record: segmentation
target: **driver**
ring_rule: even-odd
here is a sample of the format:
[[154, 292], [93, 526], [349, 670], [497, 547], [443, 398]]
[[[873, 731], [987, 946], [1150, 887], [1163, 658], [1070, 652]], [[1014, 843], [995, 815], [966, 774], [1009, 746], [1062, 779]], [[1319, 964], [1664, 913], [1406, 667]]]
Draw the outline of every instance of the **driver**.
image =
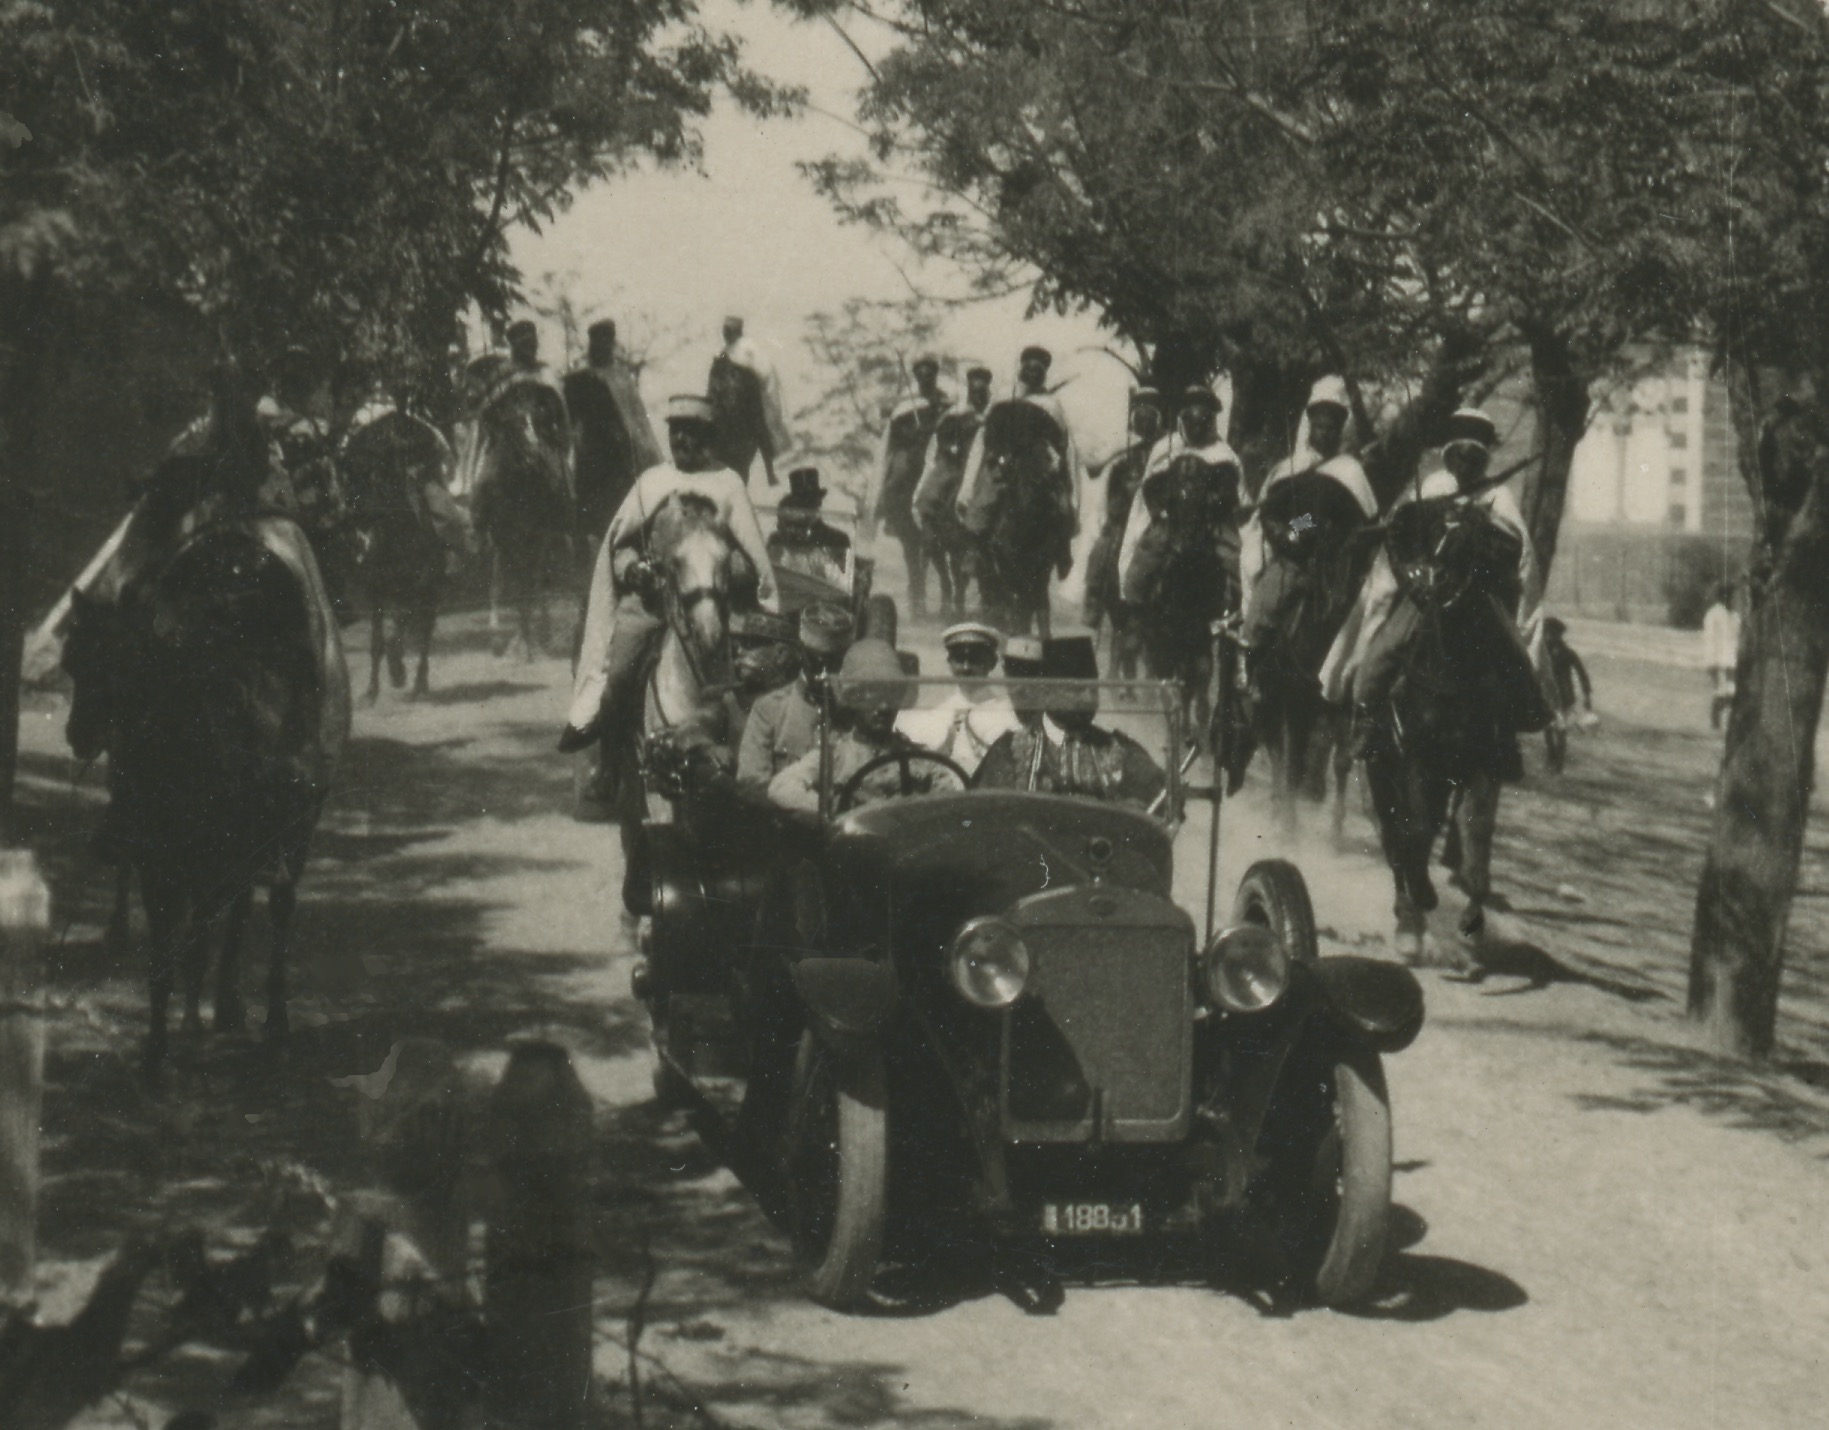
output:
[[[1058, 688], [1038, 690], [1041, 714], [1001, 737], [986, 755], [976, 774], [975, 787], [1025, 790], [1113, 801], [1150, 808], [1167, 785], [1162, 770], [1145, 750], [1127, 734], [1095, 724], [1098, 702], [1098, 673], [1095, 643], [1089, 635], [1043, 641], [1038, 675], [1063, 683]], [[1021, 715], [1034, 697], [1016, 687], [1011, 693]], [[1006, 658], [1006, 672], [1015, 675], [1029, 673]]]
[[[937, 789], [960, 788], [958, 779], [934, 764], [932, 754], [895, 731], [896, 715], [908, 705], [914, 692], [893, 647], [878, 638], [864, 638], [854, 643], [845, 656], [835, 689], [837, 733], [830, 745], [832, 787], [838, 791], [873, 759], [901, 752], [928, 756], [908, 766], [909, 793], [930, 793]], [[774, 776], [767, 789], [770, 803], [784, 810], [817, 814], [820, 807], [821, 748], [816, 747]], [[890, 762], [864, 779], [855, 803], [862, 804], [903, 795], [903, 766]]]

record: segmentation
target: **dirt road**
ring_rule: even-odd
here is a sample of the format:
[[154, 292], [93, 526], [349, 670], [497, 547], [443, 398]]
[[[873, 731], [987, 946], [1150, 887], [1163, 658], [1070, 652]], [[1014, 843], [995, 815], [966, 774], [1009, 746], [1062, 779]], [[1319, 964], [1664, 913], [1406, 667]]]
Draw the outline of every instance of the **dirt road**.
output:
[[[71, 779], [55, 703], [42, 703], [26, 730], [28, 835], [46, 853], [66, 923], [55, 956], [43, 1243], [50, 1305], [69, 1300], [128, 1226], [193, 1221], [232, 1243], [268, 1216], [276, 1167], [351, 1186], [364, 1174], [349, 1133], [351, 1096], [328, 1079], [376, 1067], [400, 1036], [437, 1036], [486, 1076], [512, 1036], [541, 1032], [570, 1046], [595, 1104], [601, 1136], [596, 1198], [606, 1259], [598, 1288], [602, 1375], [626, 1385], [628, 1315], [651, 1255], [659, 1273], [642, 1336], [645, 1424], [789, 1426], [1417, 1426], [1802, 1427], [1822, 1425], [1829, 1368], [1829, 1004], [1822, 975], [1822, 901], [1801, 901], [1778, 1069], [1753, 1074], [1694, 1052], [1680, 1015], [1683, 958], [1711, 748], [1689, 672], [1595, 659], [1604, 726], [1576, 747], [1568, 776], [1508, 795], [1497, 877], [1517, 909], [1494, 920], [1493, 976], [1474, 984], [1425, 973], [1430, 1022], [1418, 1044], [1389, 1063], [1397, 1142], [1398, 1245], [1376, 1306], [1363, 1314], [1278, 1314], [1247, 1296], [1194, 1285], [1073, 1285], [1057, 1315], [1032, 1318], [961, 1271], [952, 1304], [920, 1317], [843, 1318], [810, 1306], [796, 1293], [784, 1240], [678, 1115], [652, 1109], [645, 1020], [628, 992], [632, 952], [614, 900], [619, 871], [613, 832], [569, 820], [569, 769], [552, 751], [564, 666], [497, 663], [474, 624], [459, 627], [434, 670], [435, 698], [365, 710], [300, 908], [295, 1047], [279, 1064], [232, 1042], [198, 1049], [165, 1099], [138, 1093], [127, 1064], [144, 1010], [134, 961], [102, 946], [105, 884], [79, 854], [95, 790]], [[126, 1426], [190, 1404], [215, 1404], [222, 1426], [334, 1426], [334, 1363], [312, 1357], [275, 1402], [220, 1402], [221, 1362], [197, 1352], [136, 1380], [131, 1405], [100, 1406], [84, 1424]], [[1367, 850], [1300, 849], [1329, 942], [1377, 954], [1388, 921], [1389, 885]], [[1269, 850], [1248, 798], [1229, 815], [1229, 868]], [[1820, 888], [1829, 861], [1816, 843], [1805, 873]]]

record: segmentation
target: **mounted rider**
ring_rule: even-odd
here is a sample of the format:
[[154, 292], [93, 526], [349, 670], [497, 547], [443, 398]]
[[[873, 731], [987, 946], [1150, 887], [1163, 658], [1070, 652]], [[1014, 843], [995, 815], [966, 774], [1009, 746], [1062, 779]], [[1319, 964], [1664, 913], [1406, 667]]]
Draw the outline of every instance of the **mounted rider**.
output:
[[713, 358], [707, 378], [707, 396], [712, 410], [717, 455], [721, 463], [733, 469], [746, 483], [756, 455], [762, 456], [768, 486], [777, 485], [774, 460], [792, 445], [785, 419], [781, 389], [777, 373], [745, 335], [745, 319], [732, 314], [723, 323], [724, 347]]
[[1136, 677], [1142, 645], [1135, 627], [1136, 615], [1123, 599], [1119, 577], [1119, 556], [1136, 494], [1162, 430], [1162, 396], [1154, 387], [1142, 386], [1133, 390], [1129, 399], [1128, 430], [1132, 440], [1093, 477], [1103, 476], [1106, 482], [1104, 522], [1090, 554], [1086, 576], [1085, 621], [1096, 632], [1102, 620], [1110, 621], [1112, 636], [1112, 674], [1120, 680]]
[[954, 506], [971, 452], [990, 403], [993, 374], [987, 365], [974, 361], [965, 367], [966, 391], [964, 403], [951, 405], [940, 417], [924, 455], [920, 475], [911, 500], [914, 516], [929, 543], [944, 544], [959, 530]]
[[877, 526], [900, 543], [905, 557], [911, 618], [922, 619], [926, 612], [926, 550], [924, 534], [915, 516], [913, 503], [928, 448], [943, 415], [952, 406], [953, 398], [939, 383], [940, 360], [932, 352], [922, 352], [910, 364], [916, 390], [894, 406], [886, 426], [865, 507], [872, 532]]
[[502, 470], [485, 458], [489, 448], [508, 439], [507, 429], [529, 420], [546, 491], [570, 511], [574, 504], [570, 424], [563, 393], [539, 355], [538, 331], [533, 321], [522, 319], [508, 325], [509, 361], [489, 383], [478, 401], [475, 449], [476, 471], [494, 475], [497, 480], [479, 480], [472, 494], [472, 513], [479, 529], [488, 531], [495, 525], [493, 508], [505, 498], [498, 488]]
[[[1310, 477], [1311, 484], [1325, 477], [1339, 496], [1331, 504], [1339, 509], [1339, 525], [1356, 525], [1374, 521], [1378, 515], [1378, 502], [1359, 458], [1343, 449], [1351, 412], [1348, 390], [1342, 377], [1330, 373], [1314, 382], [1298, 426], [1292, 454], [1272, 468], [1241, 535], [1241, 584], [1246, 646], [1254, 646], [1252, 623], [1258, 584], [1270, 554], [1265, 526], [1267, 503], [1274, 520], [1277, 504], [1271, 501], [1272, 493], [1285, 483]], [[1306, 530], [1289, 534], [1312, 545], [1327, 545], [1327, 532]], [[1313, 522], [1315, 514], [1311, 508], [1328, 504], [1305, 502], [1305, 515]]]
[[609, 524], [593, 570], [567, 726], [559, 739], [561, 752], [572, 752], [640, 717], [640, 684], [666, 630], [660, 611], [659, 575], [646, 559], [649, 524], [669, 498], [677, 494], [696, 495], [712, 503], [736, 546], [755, 568], [758, 603], [774, 611], [776, 599], [766, 544], [742, 476], [719, 463], [712, 450], [713, 418], [708, 400], [687, 394], [670, 400], [666, 424], [672, 461], [652, 466], [636, 481]]
[[[1049, 349], [1033, 343], [1022, 350], [1012, 399], [1034, 408], [1048, 417], [1048, 476], [1056, 519], [1054, 531], [1045, 535], [1057, 574], [1064, 577], [1072, 565], [1071, 543], [1079, 528], [1078, 496], [1083, 469], [1075, 439], [1065, 411], [1047, 380], [1053, 359]], [[987, 456], [988, 425], [981, 427], [973, 442], [955, 502], [955, 513], [968, 529], [981, 536], [989, 518], [983, 504], [994, 497], [981, 480]]]
[[[1189, 472], [1208, 483], [1223, 510], [1235, 513], [1239, 499], [1242, 464], [1221, 433], [1222, 399], [1216, 388], [1195, 384], [1185, 389], [1175, 430], [1153, 446], [1131, 504], [1117, 558], [1117, 583], [1122, 600], [1136, 602], [1135, 570], [1139, 550], [1162, 525], [1163, 505], [1172, 472]], [[1236, 533], [1232, 522], [1227, 520], [1228, 548], [1224, 553], [1232, 583], [1237, 579]], [[1235, 597], [1225, 604], [1235, 607]]]
[[[1501, 653], [1501, 678], [1516, 700], [1507, 703], [1518, 723], [1510, 733], [1502, 777], [1516, 778], [1522, 773], [1515, 729], [1527, 727], [1542, 704], [1529, 649], [1537, 641], [1541, 617], [1539, 582], [1530, 534], [1514, 497], [1503, 484], [1486, 481], [1497, 434], [1495, 423], [1481, 410], [1464, 407], [1451, 417], [1439, 469], [1422, 478], [1394, 504], [1393, 512], [1413, 502], [1442, 501], [1463, 504], [1481, 512], [1517, 547], [1516, 579], [1506, 623], [1514, 648]], [[1367, 577], [1357, 605], [1340, 632], [1320, 672], [1324, 696], [1337, 704], [1351, 699], [1355, 712], [1356, 742], [1361, 749], [1398, 677], [1403, 647], [1410, 633], [1408, 621], [1396, 619], [1400, 584], [1388, 551], [1380, 551]]]
[[337, 452], [344, 477], [351, 523], [364, 529], [397, 509], [426, 525], [446, 552], [448, 574], [476, 549], [477, 539], [469, 516], [451, 495], [449, 481], [456, 460], [447, 439], [433, 424], [394, 401], [376, 386], [352, 416]]
[[593, 548], [600, 542], [610, 519], [638, 475], [663, 459], [641, 396], [636, 372], [617, 352], [617, 324], [608, 319], [593, 322], [587, 330], [586, 363], [563, 377], [562, 391], [571, 425], [578, 530]]

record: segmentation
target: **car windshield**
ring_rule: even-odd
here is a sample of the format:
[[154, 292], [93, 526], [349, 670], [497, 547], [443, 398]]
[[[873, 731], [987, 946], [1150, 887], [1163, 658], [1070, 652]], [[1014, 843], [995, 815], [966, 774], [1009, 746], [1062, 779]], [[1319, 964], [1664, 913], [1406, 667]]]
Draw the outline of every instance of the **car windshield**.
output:
[[1189, 751], [1178, 688], [1170, 682], [1014, 678], [997, 675], [975, 681], [948, 676], [907, 677], [891, 688], [832, 679], [828, 696], [833, 716], [824, 729], [830, 792], [822, 807], [832, 816], [876, 800], [973, 789], [1007, 789], [1126, 804], [1178, 825]]

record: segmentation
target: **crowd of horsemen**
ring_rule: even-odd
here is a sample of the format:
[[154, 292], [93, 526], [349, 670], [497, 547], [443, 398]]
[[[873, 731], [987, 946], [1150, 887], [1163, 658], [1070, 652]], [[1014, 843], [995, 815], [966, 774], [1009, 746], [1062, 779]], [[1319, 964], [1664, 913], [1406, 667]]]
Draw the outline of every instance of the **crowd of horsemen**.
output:
[[[1024, 348], [1007, 395], [1041, 436], [1033, 541], [1060, 579], [1073, 565], [1082, 488], [1102, 491], [1102, 521], [1085, 563], [1086, 635], [1051, 637], [1044, 607], [1037, 631], [966, 606], [973, 579], [989, 608], [992, 583], [972, 547], [998, 455], [987, 438], [996, 375], [983, 363], [964, 364], [961, 398], [942, 386], [939, 357], [924, 352], [911, 363], [912, 392], [888, 414], [880, 453], [859, 500], [855, 535], [828, 521], [819, 469], [793, 466], [768, 534], [750, 497], [749, 468], [760, 457], [770, 485], [786, 442], [774, 377], [731, 318], [704, 393], [669, 398], [659, 443], [611, 322], [591, 326], [585, 363], [559, 379], [541, 362], [532, 323], [510, 327], [507, 356], [470, 365], [471, 418], [454, 443], [373, 388], [336, 435], [309, 410], [314, 382], [308, 362], [281, 362], [247, 441], [267, 447], [257, 492], [157, 480], [87, 593], [118, 594], [158, 561], [157, 551], [230, 509], [289, 514], [317, 553], [327, 601], [342, 606], [352, 577], [334, 551], [361, 498], [340, 475], [361, 432], [388, 414], [420, 424], [439, 457], [410, 474], [407, 497], [456, 563], [487, 524], [489, 416], [509, 393], [534, 396], [515, 409], [566, 490], [590, 582], [577, 629], [575, 682], [560, 749], [607, 746], [640, 728], [643, 687], [666, 633], [665, 571], [651, 558], [654, 525], [661, 512], [688, 503], [706, 511], [730, 543], [739, 574], [728, 622], [733, 670], [695, 754], [740, 795], [790, 811], [817, 812], [827, 791], [892, 752], [923, 749], [951, 762], [920, 770], [921, 790], [960, 782], [1158, 805], [1166, 777], [1135, 739], [1098, 723], [1099, 632], [1109, 634], [1108, 676], [1139, 679], [1146, 614], [1133, 579], [1143, 553], [1175, 520], [1162, 495], [1169, 477], [1209, 486], [1222, 512], [1223, 610], [1249, 679], [1255, 649], [1274, 638], [1266, 589], [1279, 580], [1276, 492], [1287, 482], [1326, 494], [1294, 518], [1296, 533], [1330, 502], [1365, 525], [1387, 518], [1347, 441], [1352, 403], [1338, 375], [1313, 383], [1290, 453], [1252, 487], [1225, 436], [1225, 396], [1212, 386], [1130, 392], [1127, 443], [1097, 471], [1087, 471], [1040, 345]], [[1521, 668], [1557, 671], [1554, 651], [1546, 653], [1530, 533], [1506, 484], [1488, 478], [1498, 432], [1486, 413], [1468, 407], [1449, 419], [1436, 469], [1421, 474], [1396, 500], [1475, 507], [1517, 547], [1510, 629]], [[944, 658], [957, 686], [936, 707], [919, 709], [893, 625], [873, 628], [856, 602], [818, 598], [784, 613], [775, 573], [798, 569], [844, 597], [879, 531], [902, 546], [910, 618], [928, 619], [927, 568], [939, 571]], [[1379, 549], [1312, 680], [1331, 707], [1355, 713], [1349, 740], [1363, 747], [1398, 674], [1400, 573]], [[1494, 742], [1494, 783], [1522, 774], [1517, 733], [1533, 726], [1522, 716]], [[883, 766], [855, 794], [908, 793], [909, 770]], [[180, 444], [223, 444], [224, 398]], [[836, 727], [822, 761], [821, 730], [829, 717]]]

